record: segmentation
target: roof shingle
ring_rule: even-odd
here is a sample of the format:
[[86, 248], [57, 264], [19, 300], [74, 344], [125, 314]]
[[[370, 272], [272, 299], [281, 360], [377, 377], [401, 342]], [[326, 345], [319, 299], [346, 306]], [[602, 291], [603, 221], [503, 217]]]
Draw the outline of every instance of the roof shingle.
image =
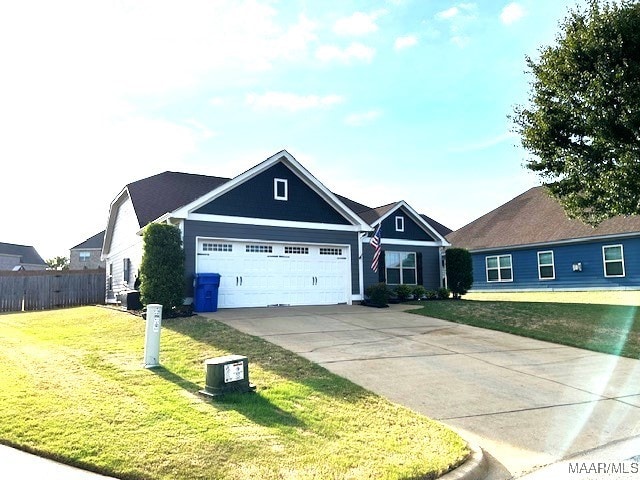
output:
[[447, 235], [447, 239], [453, 246], [473, 250], [544, 243], [611, 235], [640, 232], [640, 216], [616, 217], [606, 220], [595, 228], [585, 224], [578, 220], [569, 218], [560, 203], [547, 192], [546, 188], [541, 186], [532, 188], [508, 202], [456, 231]]

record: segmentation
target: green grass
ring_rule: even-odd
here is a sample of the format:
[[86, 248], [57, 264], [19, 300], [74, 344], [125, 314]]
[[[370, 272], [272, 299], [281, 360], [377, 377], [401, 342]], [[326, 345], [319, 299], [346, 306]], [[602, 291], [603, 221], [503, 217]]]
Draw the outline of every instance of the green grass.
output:
[[[433, 478], [462, 462], [469, 453], [464, 440], [440, 424], [400, 406], [391, 403], [306, 360], [258, 338], [245, 335], [218, 322], [197, 317], [163, 321], [160, 360], [162, 368], [148, 370], [143, 368], [144, 321], [128, 314], [95, 306], [63, 310], [0, 315], [0, 442], [109, 475], [129, 479], [367, 479]], [[205, 385], [204, 359], [233, 353], [249, 356], [250, 380], [258, 386], [256, 393], [227, 395], [211, 402], [196, 393]]]
[[410, 312], [451, 321], [515, 334], [556, 343], [633, 358], [640, 358], [640, 312], [636, 306], [575, 303], [548, 303], [540, 301], [484, 301], [466, 300], [437, 301], [423, 303], [423, 307]]

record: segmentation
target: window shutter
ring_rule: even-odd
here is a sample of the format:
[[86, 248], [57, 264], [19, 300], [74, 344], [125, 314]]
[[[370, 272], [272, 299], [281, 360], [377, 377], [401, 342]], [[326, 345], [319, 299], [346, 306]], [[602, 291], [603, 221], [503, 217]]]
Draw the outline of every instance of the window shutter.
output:
[[423, 256], [422, 252], [417, 252], [416, 255], [417, 280], [417, 285], [423, 285]]
[[385, 256], [385, 252], [383, 249], [380, 254], [378, 266], [378, 278], [379, 282], [384, 283], [386, 280], [386, 275]]

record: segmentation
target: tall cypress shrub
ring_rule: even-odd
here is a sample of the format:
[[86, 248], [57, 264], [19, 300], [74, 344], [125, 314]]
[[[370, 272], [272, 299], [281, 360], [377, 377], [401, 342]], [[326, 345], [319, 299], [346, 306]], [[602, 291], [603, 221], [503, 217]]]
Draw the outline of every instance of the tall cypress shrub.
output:
[[453, 295], [453, 298], [459, 299], [462, 295], [466, 294], [473, 284], [473, 270], [471, 253], [467, 250], [462, 248], [448, 248], [445, 253], [447, 277], [447, 284]]
[[145, 229], [143, 235], [143, 255], [140, 270], [141, 283], [140, 288], [142, 302], [146, 305], [156, 303], [163, 305], [163, 312], [167, 312], [183, 304], [184, 296], [184, 255], [180, 230], [173, 225], [151, 223]]

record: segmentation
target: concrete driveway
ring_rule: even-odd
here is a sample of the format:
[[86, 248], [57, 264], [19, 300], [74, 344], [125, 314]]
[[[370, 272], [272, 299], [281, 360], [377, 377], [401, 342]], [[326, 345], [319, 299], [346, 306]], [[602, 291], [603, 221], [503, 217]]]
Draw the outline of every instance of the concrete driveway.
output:
[[[341, 305], [337, 306], [236, 309], [223, 310], [208, 315], [241, 331], [258, 336], [318, 363], [331, 371], [389, 399], [448, 425], [489, 454], [490, 479], [506, 479], [589, 450], [640, 434], [640, 361], [582, 350], [406, 313], [401, 305], [385, 309]], [[251, 362], [251, 352], [233, 352], [246, 355]]]

